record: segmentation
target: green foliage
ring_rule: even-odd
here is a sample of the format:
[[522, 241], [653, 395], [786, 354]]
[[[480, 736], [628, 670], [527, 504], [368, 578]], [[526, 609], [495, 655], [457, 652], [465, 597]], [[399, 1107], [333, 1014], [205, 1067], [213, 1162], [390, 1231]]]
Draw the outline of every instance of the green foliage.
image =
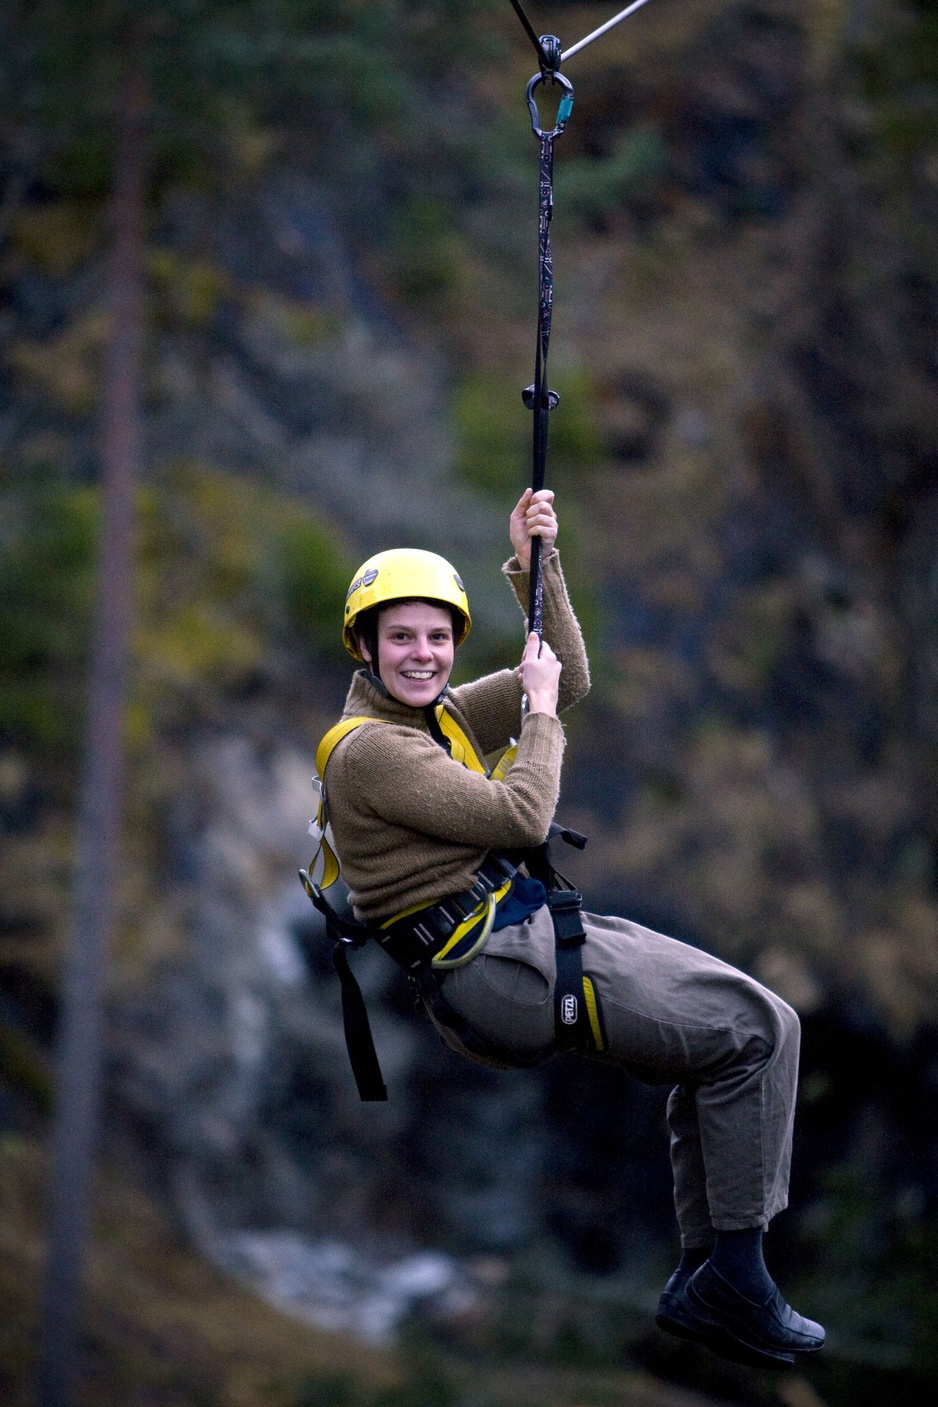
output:
[[88, 200], [63, 200], [29, 206], [18, 211], [11, 222], [9, 236], [11, 247], [37, 269], [54, 276], [68, 275], [87, 258], [96, 244], [100, 223], [98, 206]]
[[802, 1234], [808, 1243], [815, 1243], [820, 1253], [818, 1270], [803, 1280], [804, 1291], [830, 1328], [835, 1343], [863, 1345], [862, 1354], [847, 1352], [829, 1384], [821, 1383], [824, 1399], [840, 1404], [882, 1400], [874, 1392], [862, 1393], [864, 1373], [879, 1369], [873, 1381], [902, 1383], [898, 1369], [909, 1375], [909, 1398], [916, 1374], [934, 1375], [938, 1364], [935, 1346], [938, 1314], [938, 1225], [933, 1214], [922, 1218], [921, 1194], [890, 1191], [877, 1172], [856, 1159], [833, 1168], [825, 1178], [824, 1196], [805, 1216]]
[[852, 49], [848, 71], [851, 102], [862, 111], [862, 125], [854, 123], [853, 140], [859, 157], [875, 171], [880, 186], [933, 275], [936, 269], [933, 206], [935, 151], [938, 140], [938, 11], [933, 0], [915, 0], [883, 9], [869, 35]]
[[264, 612], [254, 590], [260, 567], [259, 541], [250, 528], [254, 491], [239, 492], [238, 484], [194, 465], [177, 469], [158, 489], [148, 489], [141, 497], [140, 553], [137, 580], [139, 608], [134, 650], [140, 666], [138, 698], [157, 711], [171, 703], [172, 697], [234, 687], [262, 660]]
[[[346, 589], [354, 564], [338, 537], [309, 510], [261, 486], [200, 466], [186, 465], [140, 493], [136, 623], [133, 646], [136, 663], [131, 728], [138, 742], [179, 712], [240, 687], [261, 668], [275, 641], [341, 658], [339, 628]], [[74, 748], [83, 711], [98, 521], [98, 497], [95, 490], [54, 483], [8, 493], [0, 508], [0, 736], [39, 752], [56, 755]]]
[[281, 529], [278, 540], [278, 562], [289, 620], [300, 638], [329, 653], [338, 653], [346, 593], [355, 565], [344, 546], [332, 531], [312, 517], [298, 515]]
[[609, 157], [597, 158], [576, 157], [558, 163], [555, 180], [558, 205], [584, 220], [597, 221], [637, 200], [650, 197], [670, 171], [670, 154], [664, 136], [653, 127], [639, 125], [624, 134]]
[[303, 1386], [296, 1400], [295, 1407], [360, 1407], [362, 1399], [355, 1381], [347, 1375], [329, 1374], [324, 1377], [310, 1380]]
[[[469, 373], [457, 387], [453, 402], [453, 413], [459, 448], [459, 471], [469, 483], [499, 501], [514, 502], [531, 478], [530, 452], [531, 418], [510, 378], [484, 369]], [[595, 415], [595, 391], [587, 372], [578, 370], [551, 376], [551, 384], [560, 394], [560, 404], [550, 416], [548, 483], [575, 482], [578, 473], [601, 460], [606, 449]]]
[[152, 251], [148, 260], [148, 270], [151, 281], [167, 315], [172, 321], [193, 328], [205, 327], [214, 316], [220, 301], [229, 290], [229, 279], [221, 268], [205, 260], [187, 258], [175, 250], [165, 247]]
[[491, 371], [471, 371], [456, 388], [453, 403], [453, 414], [459, 450], [459, 471], [472, 486], [500, 500], [518, 495], [531, 476], [524, 460], [525, 432], [529, 430], [529, 415], [523, 408], [516, 390], [507, 379]]
[[43, 1113], [48, 1113], [52, 1105], [52, 1082], [49, 1072], [44, 1063], [40, 1060], [32, 1043], [21, 1032], [0, 1023], [0, 1082], [27, 1096]]
[[46, 185], [64, 197], [82, 201], [105, 200], [111, 190], [113, 170], [113, 152], [108, 133], [101, 131], [93, 131], [66, 138], [49, 156], [42, 173]]
[[919, 0], [919, 3], [894, 7], [886, 24], [886, 42], [868, 42], [857, 47], [854, 60], [867, 98], [872, 104], [881, 105], [887, 133], [891, 120], [905, 119], [898, 129], [904, 132], [902, 150], [907, 136], [917, 136], [920, 143], [938, 134], [938, 92], [935, 87], [938, 82], [938, 11], [931, 0]]
[[3, 554], [0, 558], [0, 735], [52, 753], [74, 742], [82, 708], [75, 702], [82, 692], [82, 669], [89, 631], [97, 514], [96, 496], [90, 491], [47, 484], [6, 499], [2, 507]]
[[307, 509], [258, 484], [205, 466], [182, 464], [157, 487], [144, 494], [138, 590], [140, 605], [135, 651], [139, 663], [136, 705], [136, 728], [146, 733], [179, 709], [242, 686], [262, 669], [270, 647], [285, 638], [292, 646], [341, 655], [339, 624], [353, 564], [334, 534]]
[[460, 1407], [469, 1401], [459, 1390], [455, 1371], [431, 1344], [413, 1341], [407, 1344], [402, 1355], [404, 1372], [401, 1381], [377, 1390], [346, 1374], [332, 1374], [311, 1380], [304, 1385], [296, 1401], [296, 1407]]
[[315, 302], [291, 300], [266, 291], [256, 289], [251, 291], [246, 300], [252, 316], [276, 336], [303, 350], [309, 350], [336, 337], [341, 327], [341, 318], [334, 310]]
[[428, 193], [414, 196], [404, 203], [398, 215], [395, 236], [396, 283], [401, 294], [408, 300], [436, 303], [455, 288], [460, 273], [461, 244], [449, 205], [438, 197]]
[[580, 471], [593, 466], [603, 458], [606, 452], [606, 445], [598, 424], [596, 412], [596, 389], [586, 369], [578, 368], [552, 376], [552, 380], [561, 398], [560, 404], [550, 418], [550, 449], [551, 461], [562, 479], [574, 479]]

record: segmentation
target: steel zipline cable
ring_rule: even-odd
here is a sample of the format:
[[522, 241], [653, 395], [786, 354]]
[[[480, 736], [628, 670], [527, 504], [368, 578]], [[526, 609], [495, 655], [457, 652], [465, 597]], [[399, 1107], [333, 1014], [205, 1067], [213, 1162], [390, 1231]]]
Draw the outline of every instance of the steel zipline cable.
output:
[[[645, 5], [649, 0], [633, 0], [626, 8], [566, 50], [562, 51], [561, 62], [566, 61], [596, 40], [604, 35]], [[514, 10], [540, 58], [543, 56], [542, 41], [537, 35], [519, 0], [509, 0]]]
[[615, 27], [645, 5], [649, 0], [632, 0], [631, 4], [615, 16], [562, 53], [562, 61], [564, 62]]
[[[645, 4], [648, 0], [635, 0], [621, 12], [566, 51], [562, 51], [560, 40], [552, 35], [537, 35], [519, 0], [511, 0], [511, 4], [538, 56], [539, 70], [527, 84], [526, 97], [534, 134], [540, 142], [538, 243], [538, 310], [534, 383], [522, 393], [525, 405], [533, 412], [532, 456], [533, 460], [531, 487], [536, 492], [544, 487], [548, 444], [548, 415], [559, 402], [559, 396], [548, 388], [547, 370], [553, 303], [553, 278], [550, 228], [553, 206], [553, 146], [572, 114], [574, 95], [572, 84], [559, 70], [564, 61], [606, 33]], [[532, 538], [528, 618], [530, 630], [541, 636], [543, 627], [543, 594], [539, 537]], [[553, 127], [542, 128], [536, 100], [536, 88], [548, 82], [561, 87], [562, 93]]]

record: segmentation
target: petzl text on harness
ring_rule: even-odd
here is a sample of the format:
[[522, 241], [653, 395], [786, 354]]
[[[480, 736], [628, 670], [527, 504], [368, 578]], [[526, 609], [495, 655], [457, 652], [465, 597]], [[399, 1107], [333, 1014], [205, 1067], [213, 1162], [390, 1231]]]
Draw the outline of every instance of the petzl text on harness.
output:
[[549, 848], [551, 840], [559, 838], [579, 849], [585, 848], [586, 837], [568, 828], [552, 824], [546, 843], [525, 853], [525, 866], [529, 874], [544, 884], [555, 937], [556, 976], [554, 998], [556, 1047], [558, 1051], [577, 1049], [599, 1051], [606, 1050], [606, 1039], [599, 1000], [593, 980], [583, 969], [582, 952], [586, 937], [582, 922], [582, 896], [552, 865]]

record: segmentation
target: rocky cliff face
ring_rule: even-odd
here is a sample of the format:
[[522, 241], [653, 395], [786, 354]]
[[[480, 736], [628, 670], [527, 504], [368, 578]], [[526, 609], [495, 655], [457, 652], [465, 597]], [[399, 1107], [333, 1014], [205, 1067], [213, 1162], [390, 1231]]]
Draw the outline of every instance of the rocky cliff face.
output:
[[[935, 897], [936, 475], [935, 269], [921, 230], [935, 204], [934, 160], [910, 54], [924, 53], [916, 8], [699, 1], [655, 11], [576, 61], [577, 113], [557, 152], [555, 365], [561, 390], [552, 471], [565, 528], [561, 546], [589, 625], [597, 681], [592, 698], [572, 721], [562, 814], [592, 837], [573, 869], [593, 908], [613, 908], [702, 944], [758, 973], [807, 1017], [805, 1139], [797, 1186], [804, 1248], [829, 1235], [846, 1203], [830, 1171], [865, 1169], [851, 1216], [893, 1246], [936, 1196], [932, 1134], [898, 1099], [899, 1080], [933, 1101], [931, 1037], [938, 1001], [938, 910]], [[417, 1248], [499, 1256], [554, 1236], [591, 1269], [612, 1270], [666, 1235], [669, 1197], [659, 1095], [567, 1061], [532, 1075], [497, 1075], [458, 1063], [412, 1015], [406, 989], [373, 953], [359, 961], [393, 1101], [360, 1108], [345, 1064], [335, 979], [295, 872], [303, 861], [314, 743], [341, 705], [343, 673], [330, 651], [324, 576], [316, 578], [300, 629], [283, 592], [282, 524], [296, 512], [339, 577], [363, 554], [405, 539], [451, 553], [465, 570], [478, 620], [472, 668], [513, 656], [521, 626], [497, 576], [505, 507], [523, 479], [525, 425], [515, 397], [529, 376], [535, 147], [503, 134], [520, 111], [519, 67], [487, 78], [498, 118], [467, 188], [447, 165], [414, 197], [413, 155], [382, 152], [389, 215], [369, 224], [358, 187], [330, 178], [327, 161], [292, 152], [227, 194], [171, 192], [158, 212], [152, 248], [151, 463], [124, 939], [114, 968], [113, 1115], [158, 1162], [189, 1233], [217, 1259], [268, 1284], [331, 1282], [348, 1321]], [[36, 473], [71, 495], [91, 476], [95, 349], [101, 337], [94, 218], [40, 193], [21, 213], [3, 269], [10, 306], [1, 330], [12, 389], [2, 408], [8, 538], [19, 552]], [[65, 890], [71, 756], [15, 716], [0, 771], [10, 839], [0, 871], [8, 916], [1, 962], [12, 1030], [45, 1038]], [[400, 1271], [404, 1305], [462, 1273], [442, 1260]], [[53, 640], [42, 668], [78, 688], [80, 661]], [[46, 605], [23, 573], [33, 611], [75, 629], [60, 595]], [[573, 5], [557, 14], [585, 32], [594, 8]]]

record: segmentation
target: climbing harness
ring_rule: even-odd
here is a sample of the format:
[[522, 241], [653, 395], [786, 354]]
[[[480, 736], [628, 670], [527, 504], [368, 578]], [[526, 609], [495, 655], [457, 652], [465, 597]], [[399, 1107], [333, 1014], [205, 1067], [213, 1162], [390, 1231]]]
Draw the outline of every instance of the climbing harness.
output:
[[[365, 724], [385, 724], [386, 720], [365, 716], [354, 716], [340, 720], [323, 738], [316, 750], [316, 775], [313, 780], [318, 796], [317, 816], [310, 822], [309, 831], [317, 846], [309, 866], [309, 873], [316, 885], [324, 890], [332, 886], [339, 877], [340, 868], [328, 819], [324, 781], [327, 764], [336, 746], [352, 731]], [[495, 781], [503, 781], [517, 753], [517, 744], [513, 741], [504, 749], [490, 768], [479, 759], [471, 742], [456, 720], [443, 704], [425, 709], [425, 721], [432, 737], [456, 762]]]
[[[555, 933], [557, 953], [556, 1014], [556, 1049], [605, 1049], [605, 1037], [593, 982], [582, 970], [581, 950], [585, 937], [579, 916], [581, 897], [551, 865], [548, 844], [555, 837], [582, 849], [587, 839], [575, 831], [553, 824], [547, 841], [534, 849], [490, 853], [477, 871], [470, 889], [432, 904], [405, 910], [377, 926], [341, 916], [322, 892], [336, 883], [340, 870], [329, 825], [325, 783], [327, 764], [337, 745], [354, 730], [370, 724], [386, 725], [386, 719], [357, 715], [341, 720], [321, 740], [316, 755], [319, 804], [316, 818], [309, 826], [317, 847], [308, 869], [299, 871], [307, 895], [325, 920], [327, 935], [333, 943], [333, 961], [340, 983], [346, 1045], [361, 1100], [384, 1101], [387, 1097], [362, 993], [349, 963], [348, 952], [373, 940], [404, 970], [419, 992], [438, 1012], [446, 1008], [438, 989], [427, 981], [433, 974], [469, 963], [483, 948], [490, 935], [499, 903], [508, 896], [521, 865], [544, 885]], [[424, 710], [429, 733], [455, 762], [494, 781], [502, 780], [517, 750], [513, 743], [488, 770], [455, 717], [441, 704]], [[493, 1054], [455, 1019], [447, 1019], [471, 1054]]]

